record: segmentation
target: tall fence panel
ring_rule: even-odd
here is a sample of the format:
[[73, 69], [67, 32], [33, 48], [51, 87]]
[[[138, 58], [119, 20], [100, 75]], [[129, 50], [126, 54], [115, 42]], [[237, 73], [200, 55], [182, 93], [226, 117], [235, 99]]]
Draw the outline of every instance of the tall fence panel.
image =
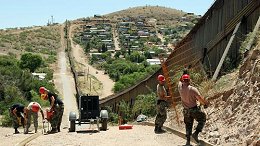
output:
[[[170, 73], [170, 78], [174, 76], [175, 71], [182, 67], [190, 65], [191, 67], [196, 68], [200, 70], [205, 70], [209, 75], [213, 75], [213, 74], [217, 67], [225, 49], [232, 35], [232, 33], [237, 24], [241, 21], [241, 24], [232, 43], [227, 56], [231, 64], [239, 64], [239, 50], [241, 42], [245, 39], [245, 37], [248, 33], [252, 31], [256, 23], [260, 13], [260, 0], [216, 0], [214, 3], [184, 39], [178, 43], [175, 49], [169, 56], [166, 61], [166, 64]], [[162, 72], [161, 69], [154, 74], [144, 80], [138, 84], [122, 92], [105, 98], [99, 101], [101, 106], [109, 106], [116, 110], [120, 101], [125, 100], [132, 105], [136, 96], [142, 94], [146, 94], [151, 92], [151, 90], [155, 90], [157, 82], [155, 77]]]

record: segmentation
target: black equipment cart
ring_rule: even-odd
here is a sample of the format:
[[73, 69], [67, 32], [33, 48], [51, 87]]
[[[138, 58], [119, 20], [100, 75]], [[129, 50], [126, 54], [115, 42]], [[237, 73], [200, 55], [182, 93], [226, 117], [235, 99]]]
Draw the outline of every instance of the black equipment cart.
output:
[[[84, 124], [97, 124], [98, 131], [103, 130], [107, 130], [108, 114], [107, 110], [100, 110], [99, 107], [99, 96], [92, 96], [86, 95], [88, 96], [80, 96], [79, 99], [79, 109], [78, 107], [79, 113], [79, 117], [77, 120], [77, 116], [75, 112], [70, 112], [69, 117], [70, 125], [69, 132], [75, 132], [76, 130], [76, 126], [74, 125], [79, 124], [79, 125]], [[101, 122], [101, 128], [100, 126], [99, 122], [100, 124]]]

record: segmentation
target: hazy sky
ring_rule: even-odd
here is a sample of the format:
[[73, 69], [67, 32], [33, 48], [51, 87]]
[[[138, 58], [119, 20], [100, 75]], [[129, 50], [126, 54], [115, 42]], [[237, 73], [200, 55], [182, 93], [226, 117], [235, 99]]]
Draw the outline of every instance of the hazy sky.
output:
[[50, 21], [52, 15], [55, 22], [59, 23], [63, 23], [66, 19], [73, 20], [79, 18], [92, 16], [96, 14], [102, 15], [121, 10], [126, 9], [130, 7], [150, 5], [151, 6], [163, 6], [176, 9], [194, 13], [198, 15], [203, 15], [213, 3], [216, 0], [0, 0], [0, 29], [4, 28], [19, 27], [31, 26], [36, 25], [46, 25], [49, 19]]

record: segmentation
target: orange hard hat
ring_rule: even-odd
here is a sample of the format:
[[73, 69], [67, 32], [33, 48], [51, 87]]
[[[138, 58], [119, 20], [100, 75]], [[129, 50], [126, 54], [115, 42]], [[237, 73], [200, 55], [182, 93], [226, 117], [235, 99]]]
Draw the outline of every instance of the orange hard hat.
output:
[[47, 100], [47, 94], [41, 94], [41, 99], [43, 100]]
[[39, 93], [41, 94], [45, 94], [44, 93], [46, 89], [45, 87], [40, 87], [39, 89]]
[[158, 75], [157, 80], [159, 81], [163, 81], [164, 82], [165, 81], [165, 77], [162, 75]]
[[183, 75], [182, 75], [181, 79], [183, 80], [187, 79], [185, 80], [190, 80], [190, 75], [186, 74], [185, 74]]
[[35, 103], [33, 103], [31, 108], [33, 112], [38, 112], [40, 108], [38, 104], [34, 102]]

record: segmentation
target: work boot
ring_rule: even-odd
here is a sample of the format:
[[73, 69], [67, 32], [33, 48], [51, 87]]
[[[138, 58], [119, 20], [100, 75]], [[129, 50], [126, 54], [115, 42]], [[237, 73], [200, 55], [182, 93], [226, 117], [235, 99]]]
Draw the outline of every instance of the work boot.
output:
[[157, 129], [158, 130], [154, 133], [159, 134], [166, 132], [166, 131], [162, 129], [162, 128], [158, 126]]
[[188, 139], [187, 140], [185, 146], [191, 146], [190, 142], [190, 138]]
[[24, 133], [24, 134], [28, 134], [28, 130], [29, 132], [28, 128], [25, 128]]
[[13, 134], [19, 134], [20, 133], [16, 127], [15, 129], [15, 133]]
[[60, 125], [57, 126], [57, 131], [60, 132]]
[[198, 136], [199, 132], [195, 131], [192, 135], [192, 136], [197, 143], [199, 143], [200, 142], [198, 138]]
[[52, 130], [48, 132], [50, 134], [57, 133], [57, 129], [56, 128], [52, 128]]
[[158, 129], [158, 126], [155, 126], [154, 132], [157, 133]]

